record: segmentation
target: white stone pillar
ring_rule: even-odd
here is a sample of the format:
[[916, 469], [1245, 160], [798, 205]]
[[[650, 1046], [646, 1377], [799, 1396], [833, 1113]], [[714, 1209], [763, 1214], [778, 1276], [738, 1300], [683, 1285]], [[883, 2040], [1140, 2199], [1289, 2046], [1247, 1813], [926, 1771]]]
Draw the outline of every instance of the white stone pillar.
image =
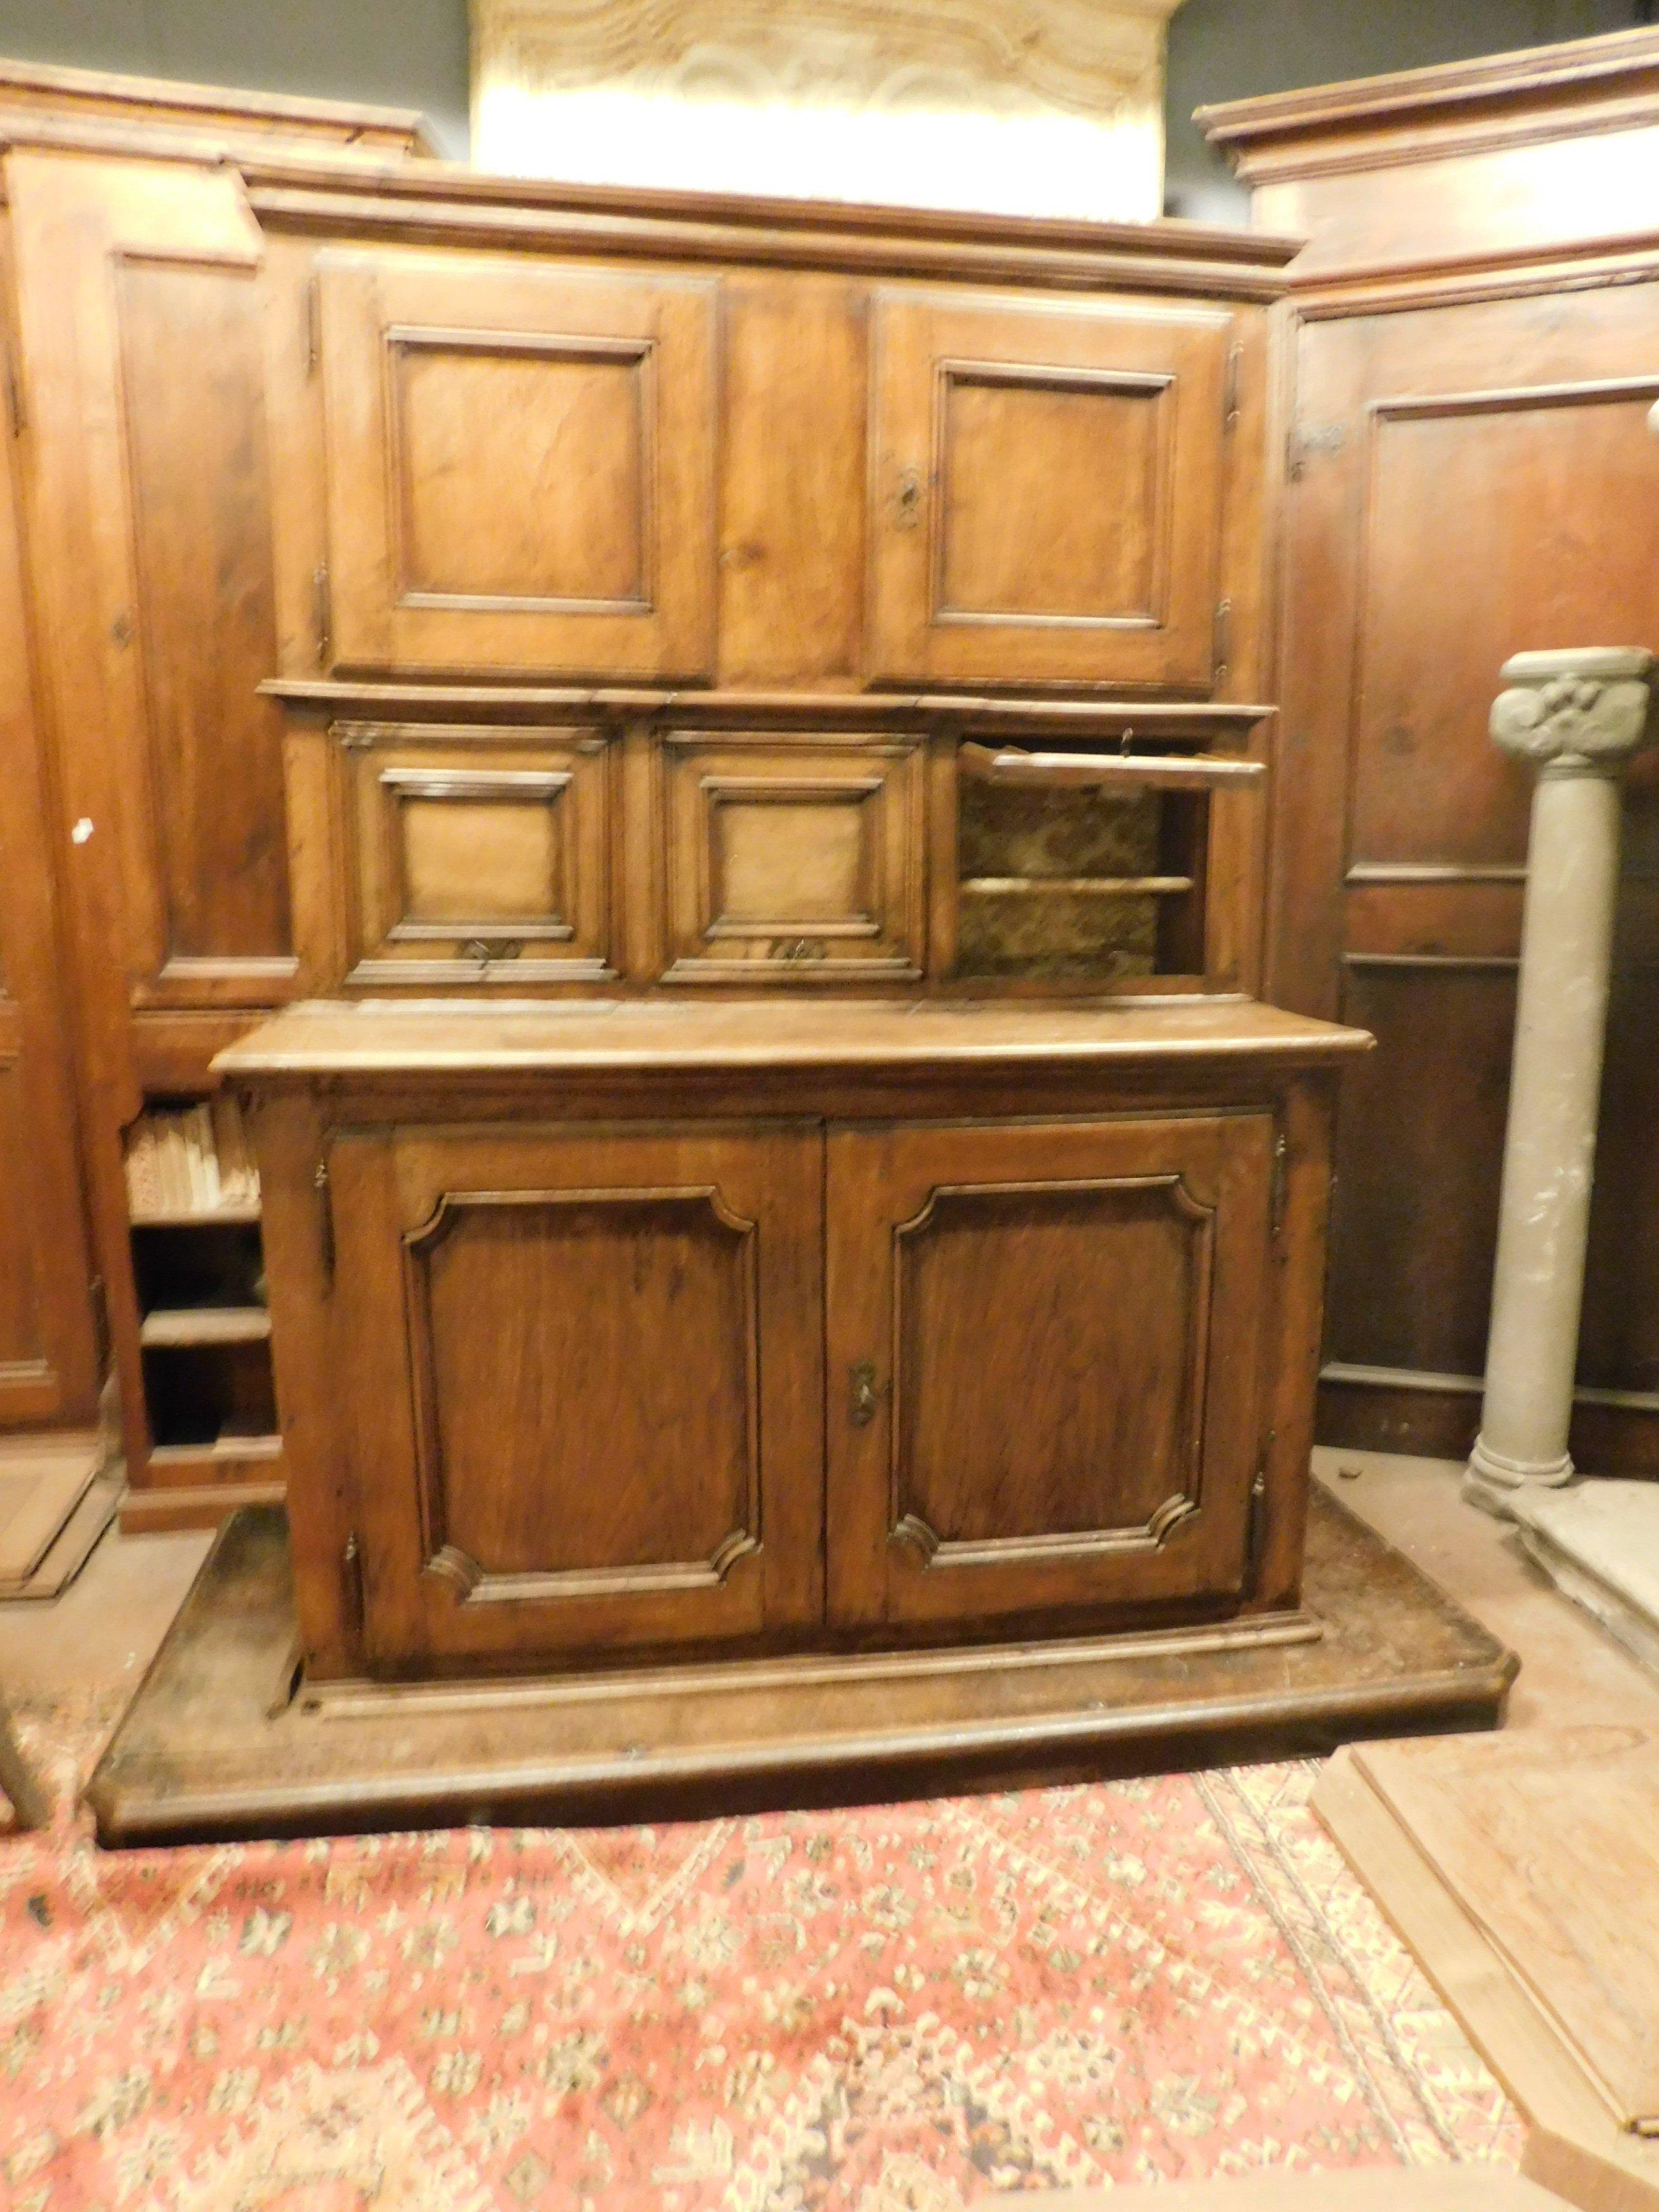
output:
[[1632, 756], [1654, 734], [1653, 654], [1637, 649], [1591, 648], [1520, 653], [1503, 667], [1507, 686], [1492, 708], [1491, 734], [1499, 747], [1536, 767], [1520, 963], [1517, 1011], [1482, 1423], [1465, 1481], [1465, 1495], [1504, 1515], [1520, 1490], [1565, 1484], [1574, 1473], [1568, 1451], [1619, 870], [1623, 773]]

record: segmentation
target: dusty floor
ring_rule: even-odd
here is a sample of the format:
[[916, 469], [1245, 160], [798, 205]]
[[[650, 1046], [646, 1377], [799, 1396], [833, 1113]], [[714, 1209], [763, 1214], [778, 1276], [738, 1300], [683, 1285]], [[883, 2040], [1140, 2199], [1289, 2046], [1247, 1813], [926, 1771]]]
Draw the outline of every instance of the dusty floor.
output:
[[[1527, 1561], [1513, 1535], [1458, 1497], [1461, 1468], [1449, 1462], [1323, 1449], [1316, 1454], [1316, 1470], [1338, 1494], [1519, 1653], [1522, 1664], [1508, 1717], [1511, 1726], [1556, 1724], [1593, 1711], [1600, 1718], [1628, 1712], [1659, 1723], [1659, 1683]], [[50, 1693], [96, 1699], [135, 1686], [205, 1554], [210, 1538], [196, 1534], [124, 1537], [111, 1530], [75, 1584], [55, 1602], [0, 1604], [0, 1684], [21, 1703]]]

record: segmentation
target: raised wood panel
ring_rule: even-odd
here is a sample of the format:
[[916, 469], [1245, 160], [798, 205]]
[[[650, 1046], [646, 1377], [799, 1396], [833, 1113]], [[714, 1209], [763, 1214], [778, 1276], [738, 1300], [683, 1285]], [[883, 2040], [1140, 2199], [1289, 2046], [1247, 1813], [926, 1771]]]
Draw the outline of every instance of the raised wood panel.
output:
[[475, 731], [348, 725], [336, 727], [345, 794], [349, 982], [357, 986], [464, 984], [514, 988], [606, 975], [611, 927], [612, 761], [605, 741], [538, 731]]
[[[398, 494], [396, 587], [401, 604], [440, 605], [490, 600], [526, 609], [641, 611], [648, 601], [648, 520], [645, 474], [649, 349], [644, 341], [479, 338], [466, 343], [444, 334], [421, 332], [389, 339], [390, 470]], [[579, 467], [588, 479], [588, 501], [578, 508], [567, 497], [571, 473]], [[481, 502], [481, 483], [514, 495]]]
[[[71, 1042], [73, 980], [64, 958], [58, 901], [57, 836], [51, 811], [15, 473], [17, 442], [0, 441], [0, 1425], [90, 1420], [94, 1415], [99, 1375], [89, 1254], [85, 1233]], [[0, 371], [16, 368], [9, 347]]]
[[[6, 1415], [8, 1397], [49, 1383], [50, 1376], [34, 1249], [37, 1225], [32, 1207], [15, 1203], [0, 1206], [0, 1420]], [[30, 1133], [14, 1039], [17, 1025], [15, 1007], [0, 993], [0, 1189], [19, 1199], [24, 1194], [30, 1170]]]
[[858, 682], [862, 672], [867, 475], [868, 312], [866, 288], [846, 280], [791, 274], [735, 273], [724, 281], [719, 651], [721, 682], [732, 685], [819, 686]]
[[878, 676], [931, 680], [1110, 682], [1204, 690], [1218, 680], [1225, 649], [1218, 615], [1231, 322], [1224, 313], [1085, 304], [1042, 310], [958, 306], [927, 297], [879, 294], [874, 319], [876, 417], [872, 434], [872, 654]]
[[128, 259], [117, 269], [122, 388], [139, 586], [137, 624], [146, 699], [147, 760], [134, 765], [133, 812], [151, 821], [155, 857], [144, 884], [159, 903], [160, 942], [149, 950], [150, 975], [173, 1001], [206, 971], [234, 980], [237, 962], [287, 963], [292, 956], [279, 710], [258, 693], [276, 658], [260, 288], [254, 271]]
[[[896, 1228], [895, 1407], [897, 1525], [943, 1564], [1147, 1543], [1177, 1517], [1197, 1509], [1215, 1209], [1194, 1198], [1177, 1173], [999, 1188], [934, 1188], [920, 1215]], [[1061, 1395], [1040, 1421], [1011, 1418], [1010, 1384], [1048, 1373]], [[1134, 1282], [1135, 1297], [1089, 1296], [1105, 1284]], [[1065, 1455], [1056, 1452], [1048, 1419], [1066, 1438]]]
[[326, 252], [319, 269], [327, 454], [331, 658], [367, 667], [530, 669], [570, 673], [707, 677], [714, 666], [716, 288], [708, 280], [614, 276], [462, 256], [398, 258]]
[[277, 717], [254, 689], [276, 653], [264, 409], [262, 242], [235, 173], [15, 149], [7, 158], [30, 449], [32, 568], [65, 813], [90, 825], [69, 856], [70, 919], [81, 944], [88, 1054], [127, 1117], [137, 1109], [125, 1006], [273, 1006], [293, 992]]
[[939, 1620], [1238, 1595], [1245, 1580], [1249, 1500], [1260, 1450], [1258, 1389], [1268, 1253], [1273, 1118], [1264, 1114], [1110, 1122], [831, 1133], [829, 1175], [830, 1566], [832, 1615], [839, 1620]]
[[924, 763], [920, 746], [817, 738], [792, 744], [681, 738], [666, 743], [664, 872], [670, 945], [669, 979], [791, 983], [884, 975], [916, 978], [922, 967]]
[[[1173, 377], [944, 364], [940, 372], [940, 523], [937, 613], [940, 617], [1047, 620], [1154, 627], [1165, 609]], [[1057, 527], [1030, 538], [1009, 526], [1011, 515], [1040, 513], [1052, 506]], [[1110, 502], [1086, 495], [1096, 485], [1113, 488]], [[1056, 502], [1059, 484], [1079, 489]]]
[[[1385, 398], [1373, 404], [1350, 836], [1350, 861], [1437, 860], [1469, 864], [1524, 860], [1532, 776], [1489, 741], [1486, 716], [1504, 659], [1528, 647], [1592, 638], [1648, 640], [1659, 611], [1659, 445], [1645, 427], [1659, 375], [1634, 380]], [[1609, 560], [1604, 518], [1620, 514], [1620, 558]]]
[[[1334, 1218], [1327, 1357], [1341, 1370], [1473, 1379], [1484, 1369], [1532, 777], [1491, 744], [1487, 715], [1508, 653], [1577, 641], [1645, 642], [1659, 633], [1659, 447], [1645, 422], [1659, 389], [1652, 354], [1651, 282], [1529, 297], [1498, 298], [1307, 322], [1298, 331], [1287, 524], [1283, 775], [1278, 780], [1268, 989], [1285, 1001], [1374, 1027], [1382, 1047], [1344, 1097]], [[1580, 1382], [1600, 1391], [1651, 1393], [1659, 1386], [1659, 1285], [1632, 1224], [1648, 1182], [1653, 1101], [1643, 1058], [1652, 957], [1639, 923], [1620, 933]], [[1335, 1386], [1322, 1431], [1351, 1443], [1459, 1449], [1474, 1402], [1349, 1379]], [[1632, 869], [1650, 875], [1652, 769], [1633, 777], [1628, 805]]]
[[1468, 1375], [1483, 1371], [1515, 1005], [1515, 971], [1510, 966], [1410, 966], [1351, 968], [1345, 989], [1344, 1017], [1373, 1031], [1379, 1048], [1348, 1079], [1340, 1115], [1328, 1306], [1327, 1357], [1340, 1362]]
[[450, 1656], [504, 1657], [750, 1635], [810, 1620], [820, 1602], [820, 1139], [814, 1130], [727, 1133], [447, 1132], [415, 1127], [384, 1137], [343, 1137], [328, 1152], [338, 1263], [355, 1284], [348, 1334], [369, 1656], [384, 1668]]
[[[420, 1472], [428, 1571], [447, 1571], [468, 1602], [714, 1587], [761, 1543], [756, 1223], [731, 1213], [714, 1192], [619, 1191], [586, 1194], [493, 1193], [441, 1198], [431, 1218], [404, 1237], [411, 1289], [412, 1358], [420, 1415]], [[600, 1461], [612, 1472], [602, 1485], [592, 1479]]]

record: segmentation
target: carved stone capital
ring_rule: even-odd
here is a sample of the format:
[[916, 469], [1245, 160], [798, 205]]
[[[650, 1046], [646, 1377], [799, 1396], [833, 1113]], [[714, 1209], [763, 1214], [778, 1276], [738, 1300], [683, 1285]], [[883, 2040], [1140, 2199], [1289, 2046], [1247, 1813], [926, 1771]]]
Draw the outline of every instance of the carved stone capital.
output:
[[1537, 767], [1542, 775], [1620, 775], [1632, 756], [1659, 733], [1653, 683], [1655, 656], [1644, 649], [1607, 647], [1533, 652], [1515, 655], [1501, 671], [1507, 684], [1491, 708], [1490, 735], [1501, 749]]

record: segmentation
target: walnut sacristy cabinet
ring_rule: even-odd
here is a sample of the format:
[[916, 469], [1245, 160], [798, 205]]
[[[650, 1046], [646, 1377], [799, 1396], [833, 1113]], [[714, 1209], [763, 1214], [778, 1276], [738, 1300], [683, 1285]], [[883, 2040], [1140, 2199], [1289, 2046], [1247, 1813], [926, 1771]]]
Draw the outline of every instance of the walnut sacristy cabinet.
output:
[[295, 1473], [294, 1529], [301, 1620], [313, 1678], [597, 1666], [676, 1649], [737, 1653], [1083, 1633], [1295, 1608], [1334, 1066], [1361, 1038], [1260, 1006], [1197, 1001], [1128, 1011], [858, 1003], [710, 1006], [650, 1000], [565, 1011], [300, 1006], [228, 1056], [230, 1078], [256, 1097], [279, 1385]]
[[[286, 1498], [303, 1707], [550, 1698], [623, 1735], [624, 1684], [743, 1678], [805, 1766], [826, 1668], [878, 1717], [896, 1677], [920, 1683], [939, 1747], [998, 1686], [1146, 1633], [1167, 1654], [1310, 1638], [1300, 1589], [1331, 1115], [1339, 1068], [1364, 1036], [1257, 1003], [1275, 718], [1265, 697], [1271, 320], [1291, 243], [1182, 225], [1103, 226], [537, 185], [203, 124], [193, 137], [13, 116], [2, 147], [39, 671], [67, 839], [64, 926], [82, 991], [88, 1154], [136, 1495], [155, 1521]], [[258, 1157], [207, 1210], [138, 1191], [166, 1163], [134, 1133], [235, 1133], [240, 1103]], [[319, 1820], [361, 1814], [345, 1784], [306, 1799]]]

